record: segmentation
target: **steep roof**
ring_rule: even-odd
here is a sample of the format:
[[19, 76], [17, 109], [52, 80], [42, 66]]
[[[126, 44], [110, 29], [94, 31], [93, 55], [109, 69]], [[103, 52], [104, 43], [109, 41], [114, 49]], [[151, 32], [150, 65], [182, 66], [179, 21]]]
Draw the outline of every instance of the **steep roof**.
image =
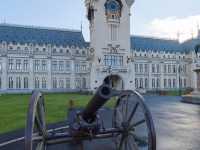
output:
[[194, 50], [196, 45], [200, 44], [200, 38], [194, 38], [196, 39], [191, 39], [184, 42], [183, 45], [184, 50], [185, 50], [189, 51]]
[[183, 50], [182, 45], [177, 41], [176, 40], [162, 39], [148, 37], [136, 36], [131, 36], [131, 49], [134, 50], [132, 49], [141, 50], [145, 50], [162, 51], [167, 51], [172, 52], [170, 51], [182, 52]]
[[81, 31], [73, 30], [60, 29], [52, 28], [35, 27], [31, 26], [24, 26], [5, 24], [0, 24], [0, 41], [13, 42], [17, 43], [21, 43], [48, 44], [58, 45], [67, 46], [72, 46], [85, 47], [88, 45], [87, 44], [84, 39], [83, 35]]

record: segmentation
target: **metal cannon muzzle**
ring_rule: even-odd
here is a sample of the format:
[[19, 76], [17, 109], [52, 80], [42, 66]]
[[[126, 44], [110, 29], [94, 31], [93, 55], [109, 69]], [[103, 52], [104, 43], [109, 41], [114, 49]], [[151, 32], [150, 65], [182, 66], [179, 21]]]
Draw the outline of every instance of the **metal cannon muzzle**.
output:
[[95, 94], [89, 102], [85, 108], [82, 112], [81, 115], [84, 120], [85, 121], [89, 123], [93, 123], [91, 122], [95, 121], [97, 112], [112, 96], [112, 90], [108, 85], [102, 84], [104, 85], [101, 85], [98, 89]]

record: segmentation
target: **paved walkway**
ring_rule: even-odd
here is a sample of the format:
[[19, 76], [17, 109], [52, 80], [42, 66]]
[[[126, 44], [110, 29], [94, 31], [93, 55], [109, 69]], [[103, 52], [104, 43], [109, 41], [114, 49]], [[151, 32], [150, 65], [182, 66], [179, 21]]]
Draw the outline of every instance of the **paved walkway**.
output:
[[[152, 113], [155, 123], [157, 134], [157, 150], [200, 150], [200, 106], [190, 104], [180, 103], [180, 97], [167, 97], [149, 96], [144, 98], [146, 98], [146, 102], [150, 109]], [[98, 140], [100, 141], [84, 142], [84, 150], [109, 150], [113, 149], [113, 145], [112, 145], [110, 140]], [[11, 139], [17, 137], [23, 136], [23, 131], [19, 131], [6, 135], [0, 135], [0, 142]], [[0, 148], [0, 150], [23, 150], [23, 141], [18, 143], [9, 145], [3, 148]], [[75, 150], [78, 148], [71, 145], [65, 145], [59, 145], [48, 148], [48, 150]], [[104, 118], [106, 121], [109, 126], [111, 115], [110, 111], [104, 111]]]

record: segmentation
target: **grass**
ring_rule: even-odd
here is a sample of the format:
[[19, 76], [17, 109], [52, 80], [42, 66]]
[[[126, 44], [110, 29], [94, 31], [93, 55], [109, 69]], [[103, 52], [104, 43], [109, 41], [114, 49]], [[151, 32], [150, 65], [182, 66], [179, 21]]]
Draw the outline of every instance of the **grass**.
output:
[[[1, 95], [0, 98], [0, 134], [18, 129], [23, 128], [25, 127], [26, 119], [27, 112], [30, 95], [16, 95], [8, 94], [6, 95]], [[53, 123], [65, 120], [66, 119], [69, 100], [74, 100], [75, 104], [75, 107], [84, 107], [88, 102], [92, 96], [93, 95], [72, 94], [63, 93], [61, 94], [45, 94], [46, 117], [47, 123]], [[114, 105], [113, 99], [106, 104], [107, 107], [110, 107]]]

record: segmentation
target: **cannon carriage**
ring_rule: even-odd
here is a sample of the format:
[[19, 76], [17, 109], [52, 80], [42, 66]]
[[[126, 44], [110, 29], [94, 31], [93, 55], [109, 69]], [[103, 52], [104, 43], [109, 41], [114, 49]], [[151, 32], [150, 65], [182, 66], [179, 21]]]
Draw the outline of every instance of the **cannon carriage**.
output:
[[[66, 143], [72, 143], [75, 141], [80, 141], [98, 139], [104, 139], [111, 138], [113, 142], [115, 150], [156, 150], [156, 136], [153, 122], [151, 114], [144, 102], [143, 97], [138, 93], [134, 91], [119, 91], [112, 89], [109, 85], [103, 84], [98, 89], [96, 93], [83, 110], [70, 109], [68, 119], [68, 124], [65, 126], [59, 129], [51, 131], [47, 130], [45, 119], [45, 110], [44, 97], [42, 93], [38, 91], [34, 91], [30, 99], [25, 136], [25, 150], [47, 150], [49, 145], [55, 144]], [[114, 97], [116, 98], [116, 103], [113, 109], [112, 123], [112, 127], [105, 127], [101, 117], [104, 117], [99, 115], [99, 109], [103, 107], [106, 102]]]

